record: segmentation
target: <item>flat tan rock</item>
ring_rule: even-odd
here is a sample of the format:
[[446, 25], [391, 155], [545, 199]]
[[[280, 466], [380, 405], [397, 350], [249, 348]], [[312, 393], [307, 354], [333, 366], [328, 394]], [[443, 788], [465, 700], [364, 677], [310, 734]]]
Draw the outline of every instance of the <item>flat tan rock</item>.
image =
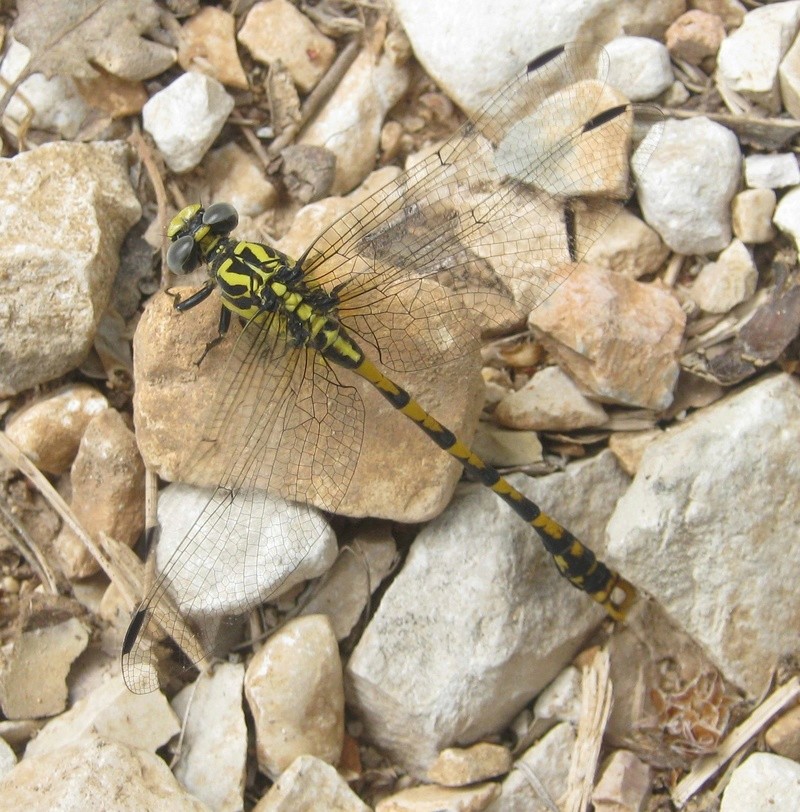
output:
[[[139, 448], [146, 463], [163, 478], [207, 487], [219, 484], [220, 479], [203, 478], [196, 466], [195, 444], [207, 425], [209, 405], [226, 393], [219, 388], [238, 329], [232, 327], [229, 337], [207, 355], [199, 368], [196, 364], [209, 340], [216, 336], [220, 305], [216, 296], [185, 314], [176, 313], [169, 295], [154, 295], [139, 323], [134, 340], [135, 376], [134, 417]], [[396, 412], [373, 387], [344, 370], [336, 373], [343, 383], [356, 387], [364, 404], [364, 430], [358, 462], [347, 492], [338, 504], [326, 503], [310, 489], [302, 496], [321, 509], [333, 509], [344, 515], [389, 518], [406, 522], [424, 521], [443, 510], [461, 473], [461, 466], [434, 445], [409, 419]], [[474, 432], [482, 404], [478, 359], [468, 356], [450, 364], [396, 377], [437, 419], [468, 441]], [[341, 437], [324, 434], [317, 439], [315, 447], [319, 460], [342, 460]], [[224, 468], [243, 452], [244, 438], [239, 447], [223, 444], [214, 455], [217, 469]], [[258, 365], [246, 371], [245, 382], [253, 378], [255, 387], [261, 375]], [[271, 483], [269, 491], [280, 490], [284, 482]]]
[[268, 0], [254, 4], [248, 13], [244, 23], [238, 34], [238, 39], [250, 52], [255, 60], [269, 65], [279, 61], [288, 69], [299, 89], [307, 94], [323, 76], [333, 61], [336, 49], [333, 41], [321, 33], [308, 18], [287, 0]]
[[311, 755], [328, 763], [337, 764], [342, 752], [344, 729], [344, 695], [341, 663], [336, 639], [329, 621], [323, 614], [294, 619], [286, 624], [267, 641], [250, 662], [245, 677], [245, 694], [253, 716], [256, 733], [256, 749], [260, 768], [270, 776], [277, 777], [292, 764], [298, 756]]
[[513, 760], [511, 753], [506, 747], [488, 742], [478, 742], [470, 747], [464, 748], [448, 748], [440, 752], [437, 758], [428, 771], [428, 777], [432, 782], [449, 787], [458, 787], [476, 783], [505, 774], [510, 770]]
[[15, 641], [0, 678], [0, 705], [5, 716], [10, 719], [41, 718], [55, 715], [65, 710], [68, 694], [66, 679], [73, 661], [85, 650], [90, 635], [84, 624], [76, 618], [70, 618], [59, 623], [23, 631]]
[[[103, 533], [128, 546], [133, 546], [144, 528], [144, 504], [145, 470], [133, 432], [127, 427], [121, 415], [112, 408], [97, 414], [86, 428], [71, 473], [72, 496], [71, 507], [87, 533], [96, 539]], [[72, 578], [86, 577], [99, 571], [100, 566], [85, 546], [66, 525], [56, 539], [56, 548], [66, 575]]]
[[646, 285], [589, 265], [579, 265], [564, 283], [530, 315], [529, 322], [535, 333], [558, 364], [579, 386], [599, 398], [623, 404], [663, 410], [671, 403], [679, 372], [678, 355], [682, 342], [686, 316], [672, 293], [652, 285]]
[[248, 81], [239, 59], [236, 47], [235, 29], [236, 21], [233, 15], [219, 8], [207, 6], [191, 16], [181, 28], [178, 51], [178, 61], [184, 70], [197, 70], [205, 73], [225, 85], [241, 89], [247, 89]]
[[7, 435], [40, 470], [57, 475], [68, 471], [77, 453], [83, 432], [93, 417], [108, 408], [108, 402], [104, 396], [92, 387], [84, 385], [75, 385], [63, 389], [35, 403], [13, 416], [6, 428]]

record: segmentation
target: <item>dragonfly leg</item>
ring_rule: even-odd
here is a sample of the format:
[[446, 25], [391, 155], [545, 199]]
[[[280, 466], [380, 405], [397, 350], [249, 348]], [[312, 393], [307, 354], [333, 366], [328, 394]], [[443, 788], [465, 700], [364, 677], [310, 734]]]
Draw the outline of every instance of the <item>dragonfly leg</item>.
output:
[[194, 364], [199, 367], [209, 352], [221, 342], [225, 338], [231, 322], [232, 311], [225, 307], [221, 307], [217, 336], [207, 344], [201, 356]]
[[173, 307], [180, 312], [184, 312], [194, 307], [204, 301], [211, 294], [214, 289], [215, 285], [213, 281], [209, 280], [197, 291], [185, 299], [181, 299], [180, 294], [169, 289], [165, 292], [173, 299]]

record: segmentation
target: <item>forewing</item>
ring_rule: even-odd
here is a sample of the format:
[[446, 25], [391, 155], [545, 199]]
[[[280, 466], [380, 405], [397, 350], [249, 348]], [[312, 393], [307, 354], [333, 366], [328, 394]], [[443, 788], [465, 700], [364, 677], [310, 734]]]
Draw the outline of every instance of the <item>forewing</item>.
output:
[[302, 261], [308, 279], [326, 286], [339, 286], [342, 322], [378, 350], [382, 362], [393, 369], [416, 369], [438, 364], [473, 350], [482, 330], [511, 324], [523, 318], [561, 284], [575, 264], [605, 229], [632, 191], [628, 170], [633, 109], [604, 83], [608, 60], [601, 48], [573, 43], [534, 62], [486, 104], [477, 116], [439, 149], [339, 219], [314, 242]]
[[363, 428], [363, 406], [356, 389], [340, 385], [324, 359], [314, 351], [293, 346], [284, 340], [285, 331], [278, 315], [267, 323], [250, 322], [237, 338], [203, 430], [187, 471], [196, 481], [215, 482], [232, 491], [245, 487], [262, 489], [291, 501], [312, 502], [334, 512], [345, 493], [360, 451]]

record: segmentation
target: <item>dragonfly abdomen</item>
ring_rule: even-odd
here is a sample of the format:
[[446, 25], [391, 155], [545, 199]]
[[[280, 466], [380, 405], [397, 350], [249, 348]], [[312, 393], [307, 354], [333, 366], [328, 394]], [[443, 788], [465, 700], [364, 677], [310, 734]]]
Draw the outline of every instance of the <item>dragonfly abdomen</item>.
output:
[[636, 595], [634, 587], [596, 558], [593, 552], [508, 482], [496, 469], [486, 463], [449, 429], [441, 424], [401, 387], [382, 373], [370, 360], [364, 356], [354, 371], [368, 381], [399, 411], [412, 420], [441, 448], [460, 462], [468, 473], [490, 488], [512, 508], [519, 516], [536, 530], [548, 552], [553, 558], [559, 571], [572, 585], [585, 592], [605, 609], [611, 617], [620, 620], [624, 618]]

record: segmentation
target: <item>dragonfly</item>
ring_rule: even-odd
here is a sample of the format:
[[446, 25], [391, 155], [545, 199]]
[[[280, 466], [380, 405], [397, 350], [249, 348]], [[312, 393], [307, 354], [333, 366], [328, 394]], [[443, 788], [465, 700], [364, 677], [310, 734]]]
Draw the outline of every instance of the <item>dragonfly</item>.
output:
[[[634, 116], [640, 110], [606, 85], [607, 58], [602, 48], [575, 43], [559, 46], [535, 58], [448, 141], [329, 226], [296, 261], [265, 243], [234, 239], [238, 213], [227, 203], [187, 206], [169, 223], [167, 265], [181, 275], [205, 265], [209, 276], [204, 285], [185, 299], [175, 298], [175, 308], [184, 314], [217, 292], [221, 303], [218, 335], [205, 349], [211, 353], [235, 322], [242, 325], [191, 459], [193, 478], [218, 483], [202, 511], [136, 611], [122, 645], [122, 671], [129, 688], [140, 693], [158, 688], [158, 668], [151, 640], [165, 635], [196, 661], [211, 647], [210, 633], [202, 623], [183, 622], [208, 599], [205, 582], [183, 596], [174, 593], [171, 582], [194, 569], [222, 569], [233, 584], [245, 582], [245, 563], [212, 540], [267, 521], [299, 551], [308, 551], [320, 535], [309, 506], [321, 504], [334, 513], [346, 495], [363, 441], [364, 407], [352, 376], [366, 381], [475, 479], [491, 489], [534, 529], [561, 574], [617, 619], [623, 619], [636, 597], [636, 588], [484, 461], [397, 382], [403, 374], [444, 364], [475, 351], [486, 331], [516, 325], [560, 286], [633, 193], [635, 176], [643, 172], [661, 133], [660, 112], [648, 107], [649, 131], [631, 159]], [[281, 563], [279, 544], [263, 543], [250, 556], [275, 571], [276, 588], [291, 575], [294, 563]], [[288, 501], [257, 508], [256, 491], [278, 494]], [[242, 614], [266, 596], [245, 598]]]

